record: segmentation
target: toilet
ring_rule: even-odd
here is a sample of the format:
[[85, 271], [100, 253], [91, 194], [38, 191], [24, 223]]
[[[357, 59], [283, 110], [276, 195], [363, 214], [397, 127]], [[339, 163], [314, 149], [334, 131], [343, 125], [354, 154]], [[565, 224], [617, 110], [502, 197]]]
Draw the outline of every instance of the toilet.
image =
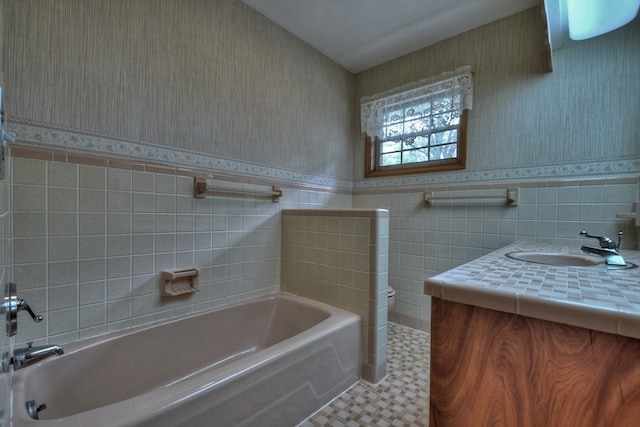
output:
[[392, 310], [394, 304], [395, 298], [395, 294], [396, 294], [395, 290], [391, 287], [389, 285], [388, 290], [388, 301], [387, 310], [388, 312]]

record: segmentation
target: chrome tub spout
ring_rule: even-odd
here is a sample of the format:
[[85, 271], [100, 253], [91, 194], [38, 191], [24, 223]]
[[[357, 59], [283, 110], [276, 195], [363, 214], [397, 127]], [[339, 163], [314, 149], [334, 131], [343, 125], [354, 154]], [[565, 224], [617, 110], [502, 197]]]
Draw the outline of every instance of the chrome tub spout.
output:
[[20, 369], [22, 368], [38, 362], [54, 355], [61, 355], [64, 353], [63, 348], [59, 345], [33, 346], [31, 341], [26, 348], [18, 349], [15, 350], [13, 359], [14, 369]]

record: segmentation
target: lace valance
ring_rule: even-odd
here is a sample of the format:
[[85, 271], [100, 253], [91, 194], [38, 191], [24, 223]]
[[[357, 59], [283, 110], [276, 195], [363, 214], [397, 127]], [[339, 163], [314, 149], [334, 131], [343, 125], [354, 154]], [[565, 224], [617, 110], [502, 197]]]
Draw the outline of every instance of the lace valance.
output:
[[473, 101], [473, 77], [470, 66], [466, 66], [437, 76], [428, 78], [415, 82], [369, 97], [362, 97], [361, 102], [361, 130], [371, 136], [383, 137], [385, 120], [389, 111], [397, 111], [402, 108], [403, 104], [415, 102], [429, 107], [437, 104], [431, 101], [446, 100], [447, 109], [456, 113], [459, 117], [464, 109], [471, 109]]

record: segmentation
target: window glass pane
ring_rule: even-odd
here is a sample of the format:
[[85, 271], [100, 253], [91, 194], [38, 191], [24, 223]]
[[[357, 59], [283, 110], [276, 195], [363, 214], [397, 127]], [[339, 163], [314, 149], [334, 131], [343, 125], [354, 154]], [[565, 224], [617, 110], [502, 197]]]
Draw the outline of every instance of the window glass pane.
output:
[[449, 143], [457, 142], [457, 138], [458, 130], [456, 129], [452, 129], [447, 131], [434, 133], [431, 136], [431, 145], [437, 145]]
[[427, 136], [417, 136], [413, 138], [409, 138], [405, 139], [404, 143], [405, 149], [412, 149], [426, 147], [429, 145], [429, 137]]
[[411, 150], [403, 152], [403, 164], [420, 162], [424, 162], [429, 160], [428, 148], [421, 149]]
[[402, 146], [401, 145], [401, 141], [386, 141], [381, 143], [382, 152], [385, 153], [400, 151]]
[[382, 166], [387, 166], [396, 165], [400, 164], [401, 160], [401, 154], [398, 152], [394, 153], [386, 154], [381, 154], [380, 159], [381, 159], [380, 164]]
[[440, 129], [448, 127], [454, 125], [454, 119], [455, 115], [452, 113], [446, 113], [433, 116], [433, 129]]
[[405, 123], [401, 122], [396, 124], [385, 126], [384, 131], [384, 139], [388, 139], [403, 135], [405, 133], [404, 130], [404, 124]]
[[405, 134], [414, 133], [419, 133], [426, 132], [430, 129], [430, 124], [428, 118], [421, 118], [409, 121], [405, 123]]
[[441, 160], [455, 158], [457, 157], [457, 144], [449, 144], [440, 146], [431, 147], [430, 153], [429, 160]]

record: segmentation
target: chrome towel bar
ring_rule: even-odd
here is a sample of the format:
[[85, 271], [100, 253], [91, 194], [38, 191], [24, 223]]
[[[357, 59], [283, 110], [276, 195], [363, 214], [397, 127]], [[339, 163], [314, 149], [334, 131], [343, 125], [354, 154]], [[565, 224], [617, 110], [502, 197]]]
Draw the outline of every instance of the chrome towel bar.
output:
[[[251, 189], [246, 189], [235, 183], [230, 183], [226, 186], [221, 185], [217, 186], [213, 186], [210, 180], [200, 177], [194, 177], [194, 197], [199, 198], [203, 198], [207, 195], [219, 194], [221, 193], [239, 195], [248, 195], [260, 197], [270, 197], [274, 203], [278, 203], [282, 193], [281, 187], [276, 186], [271, 186], [271, 189], [263, 191]], [[259, 186], [262, 187], [269, 187], [267, 186]]]
[[447, 193], [438, 195], [436, 191], [424, 191], [424, 201], [426, 207], [432, 207], [432, 201], [439, 200], [473, 200], [496, 199], [504, 199], [507, 206], [518, 206], [518, 187], [510, 187], [506, 189], [473, 190], [467, 190], [443, 191], [440, 193]]

